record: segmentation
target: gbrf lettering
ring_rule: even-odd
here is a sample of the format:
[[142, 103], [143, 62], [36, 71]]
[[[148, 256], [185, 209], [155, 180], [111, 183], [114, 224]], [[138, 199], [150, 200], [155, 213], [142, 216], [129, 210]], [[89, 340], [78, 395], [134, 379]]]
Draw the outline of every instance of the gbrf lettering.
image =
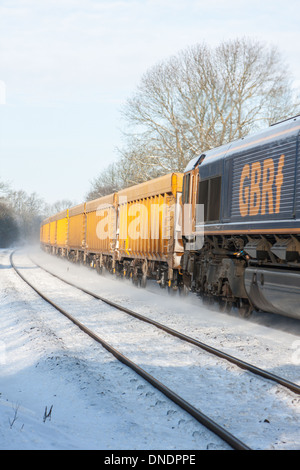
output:
[[283, 176], [283, 170], [285, 159], [285, 155], [281, 155], [278, 162], [276, 177], [275, 176], [275, 167], [274, 160], [271, 158], [265, 159], [262, 164], [258, 161], [251, 164], [246, 164], [243, 168], [240, 179], [239, 200], [240, 214], [244, 217], [248, 215], [255, 216], [259, 214], [263, 215], [267, 213], [271, 214], [280, 212], [281, 192], [284, 177]]

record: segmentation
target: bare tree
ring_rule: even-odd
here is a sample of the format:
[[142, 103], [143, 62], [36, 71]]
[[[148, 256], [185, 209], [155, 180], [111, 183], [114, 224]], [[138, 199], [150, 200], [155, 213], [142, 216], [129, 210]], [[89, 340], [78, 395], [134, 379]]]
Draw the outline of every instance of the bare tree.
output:
[[198, 44], [182, 51], [178, 54], [148, 70], [142, 78], [135, 94], [127, 101], [123, 110], [123, 116], [128, 127], [125, 137], [126, 145], [120, 151], [124, 171], [123, 181], [145, 180], [159, 174], [164, 174], [170, 171], [183, 171], [189, 160], [207, 150], [244, 136], [250, 132], [295, 114], [300, 110], [298, 98], [293, 96], [289, 71], [278, 50], [251, 39], [244, 38], [225, 42], [215, 48], [211, 48], [204, 44]]
[[52, 208], [43, 201], [36, 193], [28, 194], [23, 190], [14, 190], [6, 183], [0, 180], [0, 247], [7, 247], [18, 241], [35, 241], [39, 240], [40, 223], [42, 219], [54, 213], [63, 206], [68, 204], [68, 207], [73, 204], [69, 201], [59, 201]]
[[91, 200], [113, 193], [117, 191], [123, 187], [120, 176], [119, 165], [113, 163], [108, 166], [100, 175], [91, 182], [91, 188], [87, 196], [87, 200]]
[[7, 195], [10, 190], [9, 184], [2, 181], [0, 181], [0, 200], [1, 200], [5, 199]]
[[37, 240], [39, 236], [39, 229], [45, 208], [45, 203], [35, 192], [29, 195], [23, 190], [19, 190], [17, 191], [9, 191], [7, 198], [7, 204], [13, 212], [18, 224], [21, 239], [29, 241]]
[[54, 204], [53, 204], [50, 206], [52, 214], [61, 212], [71, 207], [76, 205], [76, 202], [72, 201], [68, 199], [64, 199], [56, 201]]
[[19, 236], [19, 231], [13, 207], [8, 203], [7, 197], [10, 191], [10, 185], [0, 180], [0, 248], [5, 248], [16, 242]]
[[148, 70], [142, 77], [136, 91], [123, 107], [122, 113], [126, 127], [124, 134], [124, 144], [119, 150], [119, 160], [107, 168], [93, 181], [87, 199], [93, 199], [172, 171], [183, 171], [189, 161], [194, 157], [210, 149], [243, 137], [252, 132], [300, 112], [300, 103], [299, 94], [295, 95], [289, 70], [277, 48], [246, 38], [224, 42], [213, 49], [204, 43], [191, 46]]
[[16, 242], [19, 236], [19, 230], [15, 215], [11, 207], [4, 201], [0, 201], [0, 248], [5, 248]]
[[74, 201], [67, 199], [61, 199], [63, 200], [59, 200], [52, 204], [45, 204], [44, 207], [45, 208], [41, 207], [41, 211], [40, 211], [44, 219], [45, 218], [46, 218], [70, 208], [71, 207], [75, 206], [77, 203]]

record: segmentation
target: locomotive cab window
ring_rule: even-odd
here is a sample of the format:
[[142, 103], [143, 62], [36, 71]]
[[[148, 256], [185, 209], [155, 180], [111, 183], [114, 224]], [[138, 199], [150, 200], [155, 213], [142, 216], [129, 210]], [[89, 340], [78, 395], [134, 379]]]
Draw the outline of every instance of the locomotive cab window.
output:
[[183, 181], [183, 202], [184, 204], [189, 203], [190, 185], [190, 173], [189, 173], [185, 175]]
[[199, 182], [198, 191], [197, 204], [204, 204], [204, 222], [209, 222], [216, 221], [220, 220], [221, 191], [221, 176], [213, 178], [204, 180]]

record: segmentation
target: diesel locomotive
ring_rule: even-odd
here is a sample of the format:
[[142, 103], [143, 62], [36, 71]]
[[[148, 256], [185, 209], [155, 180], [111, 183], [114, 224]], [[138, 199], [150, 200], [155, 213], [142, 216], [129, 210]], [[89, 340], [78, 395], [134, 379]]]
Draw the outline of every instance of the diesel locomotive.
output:
[[47, 219], [41, 224], [41, 245], [47, 251], [67, 258], [73, 261], [86, 263], [100, 271], [104, 268], [120, 276], [131, 278], [133, 282], [144, 286], [148, 278], [156, 279], [162, 287], [166, 287], [172, 292], [185, 293], [190, 290], [200, 295], [205, 303], [217, 302], [221, 309], [228, 310], [235, 306], [242, 315], [247, 315], [254, 309], [300, 318], [300, 165], [299, 161], [300, 117], [295, 117], [276, 124], [263, 131], [200, 154], [189, 163], [184, 173], [173, 173], [66, 210]]
[[[189, 163], [184, 173], [182, 203], [193, 207], [190, 211], [183, 211], [183, 219], [189, 212], [193, 214], [191, 232], [183, 236], [184, 250], [181, 264], [184, 286], [200, 294], [206, 302], [217, 300], [225, 310], [236, 305], [242, 314], [247, 315], [254, 308], [300, 319], [300, 164], [299, 145], [300, 117], [295, 117], [271, 126], [262, 132], [222, 146], [202, 154]], [[204, 213], [196, 210], [197, 205], [204, 205]]]

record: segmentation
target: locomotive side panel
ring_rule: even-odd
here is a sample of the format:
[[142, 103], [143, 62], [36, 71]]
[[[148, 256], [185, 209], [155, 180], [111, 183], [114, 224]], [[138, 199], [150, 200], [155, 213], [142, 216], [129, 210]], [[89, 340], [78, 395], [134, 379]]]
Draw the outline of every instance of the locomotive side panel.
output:
[[253, 220], [257, 222], [261, 221], [291, 219], [294, 215], [295, 174], [296, 166], [296, 159], [297, 139], [293, 136], [288, 139], [281, 140], [275, 144], [258, 147], [234, 156], [233, 161], [233, 177], [231, 218], [232, 222], [245, 222]]
[[[296, 217], [299, 221], [300, 219], [300, 131], [298, 135], [297, 146], [297, 169], [295, 173], [296, 188], [295, 201], [295, 211]], [[299, 227], [300, 229], [300, 225], [299, 223]]]

